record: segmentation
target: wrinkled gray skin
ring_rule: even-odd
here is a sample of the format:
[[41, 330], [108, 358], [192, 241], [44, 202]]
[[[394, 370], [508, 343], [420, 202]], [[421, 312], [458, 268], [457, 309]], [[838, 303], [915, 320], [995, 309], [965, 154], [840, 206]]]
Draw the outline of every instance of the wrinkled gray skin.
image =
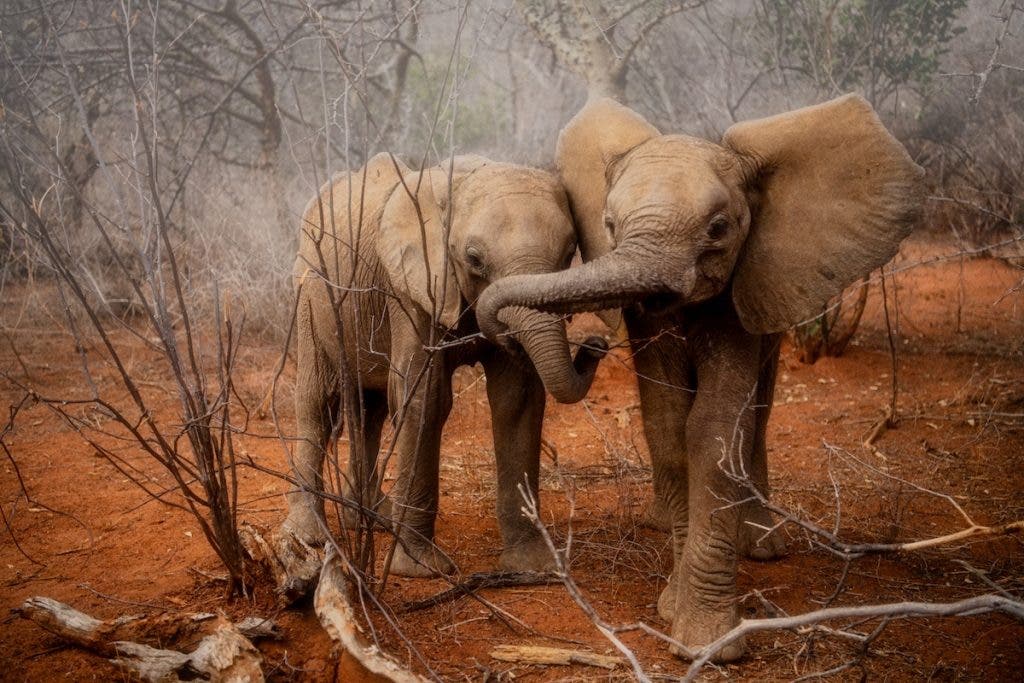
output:
[[[525, 481], [536, 498], [545, 388], [560, 402], [576, 402], [586, 394], [606, 345], [595, 337], [572, 359], [562, 318], [528, 309], [508, 309], [500, 316], [511, 335], [502, 338], [506, 348], [478, 338], [430, 352], [425, 348], [478, 332], [470, 305], [493, 279], [515, 274], [550, 272], [567, 267], [577, 245], [564, 191], [551, 173], [493, 162], [477, 157], [456, 157], [449, 194], [448, 165], [414, 173], [387, 155], [377, 155], [361, 171], [337, 175], [305, 211], [295, 271], [298, 299], [296, 413], [299, 439], [294, 457], [294, 475], [305, 489], [291, 492], [285, 529], [311, 543], [324, 540], [322, 477], [324, 449], [344, 409], [360, 433], [350, 434], [350, 458], [345, 489], [347, 499], [393, 521], [400, 541], [390, 571], [404, 576], [426, 576], [454, 570], [451, 560], [432, 543], [438, 503], [438, 469], [441, 432], [452, 404], [451, 376], [459, 365], [482, 363], [486, 376], [498, 473], [497, 511], [504, 547], [499, 566], [511, 570], [541, 570], [552, 561], [536, 529], [522, 515], [517, 485]], [[382, 427], [389, 414], [396, 429], [397, 480], [387, 499], [374, 475]], [[350, 506], [344, 519], [350, 525], [359, 519]], [[451, 225], [445, 244], [444, 224], [450, 215]]]
[[[558, 165], [578, 228], [585, 265], [550, 275], [510, 277], [489, 287], [478, 302], [477, 313], [483, 333], [494, 340], [505, 330], [501, 312], [510, 306], [528, 306], [546, 312], [563, 313], [621, 307], [635, 354], [645, 434], [652, 456], [656, 497], [672, 517], [674, 570], [659, 600], [659, 612], [672, 623], [672, 636], [691, 650], [707, 645], [737, 624], [736, 554], [767, 560], [783, 551], [768, 511], [749, 499], [750, 488], [725, 472], [748, 473], [747, 480], [767, 496], [765, 429], [772, 402], [781, 330], [818, 315], [831, 297], [890, 259], [917, 219], [922, 200], [921, 172], [863, 99], [849, 96], [818, 106], [731, 127], [719, 144], [680, 135], [662, 135], [634, 112], [610, 100], [591, 101], [566, 127], [559, 138]], [[716, 653], [719, 661], [737, 659], [745, 650], [738, 641]]]

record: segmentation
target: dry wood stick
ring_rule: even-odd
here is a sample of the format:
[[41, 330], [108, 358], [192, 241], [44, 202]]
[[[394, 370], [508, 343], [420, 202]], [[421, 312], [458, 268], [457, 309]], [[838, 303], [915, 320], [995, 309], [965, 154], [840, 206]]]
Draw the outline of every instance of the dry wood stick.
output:
[[490, 652], [490, 657], [503, 661], [530, 664], [553, 665], [567, 665], [580, 664], [610, 669], [626, 664], [625, 660], [620, 657], [599, 654], [586, 651], [528, 645], [506, 645], [498, 646]]
[[429, 597], [419, 600], [407, 602], [399, 609], [397, 613], [407, 613], [425, 609], [448, 602], [452, 602], [481, 589], [553, 584], [561, 584], [561, 580], [557, 575], [550, 573], [525, 571], [521, 572], [481, 572], [472, 574], [463, 581], [446, 590]]

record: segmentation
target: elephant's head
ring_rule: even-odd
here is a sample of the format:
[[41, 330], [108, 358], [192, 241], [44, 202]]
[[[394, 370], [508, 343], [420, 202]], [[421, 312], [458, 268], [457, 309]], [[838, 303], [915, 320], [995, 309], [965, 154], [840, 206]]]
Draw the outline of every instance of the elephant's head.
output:
[[[487, 287], [497, 279], [524, 274], [548, 274], [568, 267], [576, 249], [576, 236], [563, 187], [552, 174], [535, 169], [493, 162], [474, 156], [456, 157], [453, 165], [443, 164], [418, 173], [408, 173], [395, 189], [382, 214], [377, 251], [394, 289], [403, 293], [442, 327], [455, 328]], [[578, 402], [588, 391], [606, 346], [600, 338], [590, 338], [574, 359], [570, 354], [564, 322], [560, 317], [526, 308], [507, 308], [499, 314], [503, 329], [529, 356], [549, 393], [560, 403]]]
[[816, 106], [730, 127], [719, 144], [680, 135], [663, 135], [633, 111], [609, 99], [589, 103], [567, 124], [559, 139], [557, 161], [579, 231], [584, 266], [552, 275], [508, 278], [488, 289], [477, 305], [481, 330], [492, 339], [504, 329], [499, 311], [508, 306], [528, 306], [551, 312], [597, 310], [643, 302], [652, 307], [700, 302], [731, 288], [731, 298], [743, 326], [752, 333], [775, 333], [820, 313], [828, 301], [851, 283], [890, 259], [917, 219], [922, 202], [922, 172], [862, 98], [850, 95]]

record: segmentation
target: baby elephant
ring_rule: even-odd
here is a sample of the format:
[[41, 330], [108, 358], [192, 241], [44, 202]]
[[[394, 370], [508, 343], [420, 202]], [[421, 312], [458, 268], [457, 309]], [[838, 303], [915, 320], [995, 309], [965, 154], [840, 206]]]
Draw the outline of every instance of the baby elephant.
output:
[[[522, 307], [502, 312], [514, 343], [510, 352], [479, 337], [472, 305], [491, 281], [513, 274], [547, 273], [568, 267], [577, 245], [564, 190], [550, 173], [469, 156], [456, 158], [449, 178], [449, 163], [415, 173], [388, 154], [380, 154], [359, 171], [336, 175], [304, 212], [295, 271], [298, 302], [296, 414], [299, 440], [292, 466], [302, 489], [291, 492], [285, 530], [309, 542], [323, 541], [322, 465], [326, 445], [345, 408], [349, 424], [362, 425], [360, 434], [350, 434], [350, 460], [344, 490], [346, 498], [391, 520], [399, 539], [390, 570], [404, 576], [426, 576], [455, 569], [449, 559], [432, 544], [438, 503], [439, 453], [442, 428], [452, 407], [451, 375], [458, 366], [480, 362], [485, 370], [497, 468], [497, 513], [504, 546], [499, 565], [508, 570], [538, 570], [550, 566], [550, 557], [537, 531], [520, 512], [522, 503], [517, 486], [524, 482], [536, 498], [545, 389], [559, 402], [577, 402], [587, 393], [606, 346], [602, 338], [590, 338], [572, 359], [562, 318]], [[383, 423], [391, 415], [398, 473], [388, 501], [380, 491], [379, 475], [374, 475]]]

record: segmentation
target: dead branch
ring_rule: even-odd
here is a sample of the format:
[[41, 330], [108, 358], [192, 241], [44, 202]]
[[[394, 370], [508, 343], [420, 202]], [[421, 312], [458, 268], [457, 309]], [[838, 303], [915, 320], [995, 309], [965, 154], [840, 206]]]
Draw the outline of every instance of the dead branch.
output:
[[[799, 517], [759, 496], [752, 494], [767, 509], [783, 518], [784, 522], [790, 522], [804, 529], [817, 537], [824, 547], [843, 557], [856, 557], [860, 555], [899, 552], [911, 552], [955, 543], [973, 538], [988, 537], [1012, 536], [1024, 533], [1024, 520], [993, 526], [981, 525], [970, 521], [968, 527], [955, 532], [917, 541], [897, 543], [852, 543], [844, 541], [835, 534], [805, 519]], [[766, 534], [775, 530], [756, 525]]]
[[541, 452], [549, 455], [554, 465], [557, 465], [559, 460], [559, 454], [557, 449], [554, 444], [542, 437], [541, 442]]
[[[743, 619], [738, 625], [715, 641], [693, 653], [693, 661], [683, 681], [692, 681], [713, 655], [727, 645], [738, 640], [751, 633], [769, 630], [792, 630], [802, 634], [814, 631], [823, 631], [834, 634], [836, 630], [823, 626], [822, 622], [844, 619], [862, 620], [881, 619], [887, 620], [915, 617], [969, 616], [992, 612], [1001, 612], [1024, 622], [1024, 603], [1017, 600], [989, 594], [949, 603], [902, 602], [887, 604], [827, 608], [800, 615], [759, 619]], [[868, 639], [872, 634], [863, 634], [845, 629], [841, 633], [854, 635], [862, 639]]]
[[993, 71], [998, 68], [1013, 68], [998, 62], [1003, 43], [1009, 31], [1014, 12], [1019, 8], [1016, 3], [1010, 2], [1005, 15], [996, 17], [1003, 25], [1002, 29], [994, 44], [990, 58], [985, 68], [981, 73], [973, 74], [977, 79], [977, 85], [970, 98], [970, 103], [977, 106], [985, 86]]
[[898, 303], [896, 299], [897, 282], [893, 277], [894, 309], [893, 313], [896, 318], [896, 327], [895, 332], [890, 313], [885, 275], [885, 265], [880, 268], [881, 289], [884, 318], [886, 326], [887, 338], [890, 354], [891, 367], [892, 371], [890, 402], [884, 427], [893, 428], [898, 425], [898, 407], [899, 371], [898, 348], [895, 337], [899, 335]]
[[187, 655], [171, 650], [164, 650], [133, 642], [118, 642], [114, 644], [120, 656], [112, 660], [115, 665], [135, 673], [143, 680], [157, 683], [202, 678], [213, 683], [227, 683], [237, 681], [262, 682], [264, 678], [261, 667], [263, 657], [247, 638], [230, 622], [221, 620], [214, 633], [202, 640], [194, 651]]
[[[537, 528], [554, 560], [556, 566], [555, 573], [560, 579], [571, 597], [603, 636], [609, 640], [625, 657], [638, 680], [642, 683], [650, 681], [633, 651], [621, 641], [617, 634], [622, 631], [642, 628], [649, 632], [653, 630], [643, 624], [621, 627], [608, 624], [600, 617], [583, 595], [569, 572], [563, 553], [556, 548], [551, 537], [539, 516], [537, 504], [527, 488], [520, 484], [518, 487], [525, 504], [521, 509], [523, 513]], [[673, 639], [667, 639], [674, 643]]]
[[1017, 535], [1024, 532], [1024, 519], [1007, 524], [992, 526], [979, 525], [975, 524], [963, 530], [940, 536], [907, 543], [895, 544], [899, 551], [907, 552], [920, 550], [958, 542], [971, 538], [990, 536], [994, 537], [1001, 536]]
[[425, 683], [426, 679], [408, 670], [375, 645], [366, 643], [352, 604], [350, 571], [332, 544], [327, 549], [314, 599], [314, 608], [319, 619], [333, 641], [354, 658], [367, 671], [394, 683]]
[[554, 584], [561, 583], [561, 579], [554, 574], [540, 572], [525, 571], [521, 572], [480, 572], [472, 574], [465, 580], [455, 585], [451, 588], [426, 598], [406, 603], [399, 609], [397, 613], [407, 613], [425, 609], [449, 602], [453, 602], [461, 598], [472, 594], [481, 589]]
[[[895, 388], [891, 394], [891, 400], [884, 413], [873, 425], [868, 435], [863, 442], [863, 446], [873, 452], [877, 452], [878, 449], [873, 448], [875, 443], [887, 430], [896, 425], [896, 420], [894, 412], [895, 400], [897, 394]], [[895, 360], [895, 354], [891, 357]], [[896, 366], [894, 362], [893, 366], [894, 370]]]
[[[755, 525], [765, 536], [785, 524], [791, 523], [810, 533], [818, 544], [845, 559], [868, 554], [912, 552], [951, 544], [969, 539], [985, 537], [1016, 536], [1024, 533], [1024, 519], [992, 526], [977, 523], [951, 496], [934, 491], [879, 470], [859, 460], [856, 461], [874, 472], [912, 487], [920, 492], [936, 496], [949, 502], [963, 518], [966, 526], [957, 531], [931, 538], [895, 543], [853, 543], [842, 540], [837, 531], [831, 531], [772, 502], [756, 485], [740, 463], [737, 471], [735, 462], [731, 462], [727, 452], [723, 451], [723, 457], [720, 464], [722, 471], [745, 491], [749, 498], [739, 502], [755, 501], [771, 512], [779, 516], [782, 520], [771, 528]], [[839, 450], [825, 442], [825, 448], [831, 452]], [[728, 506], [739, 504], [734, 501], [722, 501]]]
[[[14, 613], [32, 621], [45, 630], [63, 639], [96, 652], [113, 656], [116, 652], [109, 646], [116, 641], [131, 640], [156, 643], [186, 640], [207, 631], [217, 616], [211, 613], [162, 612], [154, 615], [129, 615], [110, 620], [99, 620], [56, 600], [43, 596], [28, 598]], [[281, 635], [280, 629], [272, 619], [254, 616], [246, 618], [234, 624], [240, 633], [251, 639], [279, 639]]]

